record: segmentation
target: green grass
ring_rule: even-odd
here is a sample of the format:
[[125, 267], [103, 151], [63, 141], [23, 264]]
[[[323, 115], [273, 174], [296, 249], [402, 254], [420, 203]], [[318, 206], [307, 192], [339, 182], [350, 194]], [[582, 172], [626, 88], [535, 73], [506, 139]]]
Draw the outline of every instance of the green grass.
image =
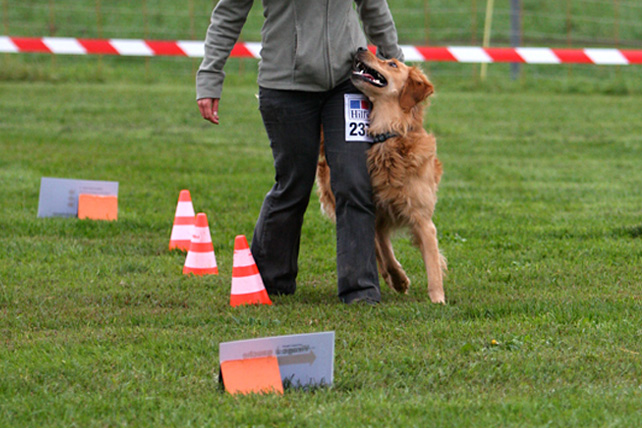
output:
[[[306, 216], [300, 262], [299, 289], [294, 296], [275, 299], [274, 306], [232, 308], [228, 306], [234, 235], [251, 233], [264, 195], [271, 185], [273, 173], [269, 148], [259, 117], [252, 78], [231, 73], [221, 107], [221, 126], [209, 126], [197, 115], [191, 78], [144, 84], [133, 81], [0, 83], [0, 412], [0, 426], [559, 426], [633, 426], [640, 423], [642, 394], [642, 190], [641, 97], [537, 90], [466, 91], [436, 81], [438, 90], [426, 122], [438, 137], [440, 157], [445, 167], [435, 219], [450, 269], [445, 285], [449, 305], [442, 307], [429, 303], [420, 255], [403, 232], [394, 243], [413, 283], [409, 295], [400, 296], [383, 287], [383, 302], [375, 308], [342, 305], [336, 297], [334, 225], [322, 218], [314, 196]], [[332, 388], [306, 392], [289, 389], [284, 396], [230, 397], [217, 384], [218, 343], [229, 340], [329, 330], [336, 331], [335, 383]], [[110, 223], [36, 217], [41, 176], [120, 181], [119, 221]], [[181, 188], [190, 188], [196, 209], [207, 213], [221, 275], [203, 278], [182, 276], [183, 255], [166, 251], [176, 202]]]

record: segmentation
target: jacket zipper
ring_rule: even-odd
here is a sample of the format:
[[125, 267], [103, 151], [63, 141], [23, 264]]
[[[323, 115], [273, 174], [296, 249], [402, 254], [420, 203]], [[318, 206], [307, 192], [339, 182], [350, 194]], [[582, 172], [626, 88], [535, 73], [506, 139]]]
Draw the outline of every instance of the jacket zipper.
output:
[[326, 63], [328, 75], [329, 83], [329, 89], [332, 89], [334, 86], [334, 78], [332, 74], [331, 58], [330, 49], [329, 23], [330, 18], [329, 13], [330, 6], [329, 5], [331, 0], [326, 0], [325, 4], [326, 8], [326, 14], [324, 26], [326, 47], [325, 46], [326, 54]]

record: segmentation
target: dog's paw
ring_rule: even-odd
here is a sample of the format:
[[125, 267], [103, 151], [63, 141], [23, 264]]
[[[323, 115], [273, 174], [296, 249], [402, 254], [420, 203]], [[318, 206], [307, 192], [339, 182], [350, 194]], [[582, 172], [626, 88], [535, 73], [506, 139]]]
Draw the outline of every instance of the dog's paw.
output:
[[431, 300], [432, 303], [446, 305], [445, 296], [443, 292], [444, 291], [437, 292], [429, 291], [429, 296]]
[[411, 281], [403, 271], [391, 271], [388, 275], [384, 276], [384, 278], [390, 287], [396, 291], [403, 294], [407, 294]]

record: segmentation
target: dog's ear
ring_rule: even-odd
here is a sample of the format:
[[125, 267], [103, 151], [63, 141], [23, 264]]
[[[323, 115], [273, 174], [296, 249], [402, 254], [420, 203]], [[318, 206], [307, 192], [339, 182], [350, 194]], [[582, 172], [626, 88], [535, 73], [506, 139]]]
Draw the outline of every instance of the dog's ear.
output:
[[410, 67], [408, 78], [401, 91], [400, 98], [400, 105], [405, 110], [409, 110], [413, 107], [427, 98], [434, 93], [434, 87], [423, 73], [415, 67]]

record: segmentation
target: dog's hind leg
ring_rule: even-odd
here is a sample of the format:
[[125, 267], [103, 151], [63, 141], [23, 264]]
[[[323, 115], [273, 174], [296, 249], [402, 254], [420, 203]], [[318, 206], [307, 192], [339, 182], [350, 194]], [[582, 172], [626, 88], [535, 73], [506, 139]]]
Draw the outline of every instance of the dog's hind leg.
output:
[[428, 278], [428, 290], [430, 299], [434, 303], [445, 304], [445, 296], [443, 286], [443, 273], [442, 269], [445, 269], [445, 260], [441, 255], [438, 248], [437, 231], [435, 226], [431, 219], [422, 219], [414, 224], [413, 231], [416, 242], [422, 254], [426, 269]]
[[375, 238], [376, 254], [380, 272], [386, 283], [393, 289], [401, 293], [407, 293], [410, 283], [410, 281], [402, 267], [395, 257], [390, 238], [390, 226], [384, 221], [378, 217], [376, 224]]

